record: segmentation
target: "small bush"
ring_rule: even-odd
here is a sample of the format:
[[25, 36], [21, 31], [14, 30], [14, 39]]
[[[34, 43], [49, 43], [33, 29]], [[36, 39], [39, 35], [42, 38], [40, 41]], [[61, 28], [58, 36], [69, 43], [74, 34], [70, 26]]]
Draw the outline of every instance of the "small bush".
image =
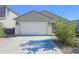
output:
[[77, 39], [75, 39], [76, 32], [75, 27], [76, 26], [72, 23], [67, 22], [69, 21], [56, 21], [55, 28], [56, 28], [55, 31], [56, 36], [57, 36], [62, 43], [67, 45], [76, 46], [77, 42], [78, 42]]
[[6, 35], [4, 32], [4, 28], [1, 22], [0, 24], [0, 38], [7, 36]]

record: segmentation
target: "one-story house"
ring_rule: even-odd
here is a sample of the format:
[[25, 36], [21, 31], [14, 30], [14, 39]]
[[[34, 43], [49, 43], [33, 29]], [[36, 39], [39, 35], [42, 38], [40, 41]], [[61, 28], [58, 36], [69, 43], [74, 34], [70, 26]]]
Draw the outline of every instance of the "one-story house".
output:
[[52, 35], [53, 34], [54, 26], [56, 20], [59, 20], [66, 19], [57, 15], [55, 15], [55, 14], [45, 10], [40, 12], [34, 11], [29, 12], [20, 16], [14, 11], [9, 8], [9, 6], [5, 5], [1, 5], [0, 8], [0, 23], [2, 23], [5, 29], [5, 32], [8, 34], [23, 35]]
[[13, 19], [16, 21], [15, 30], [15, 35], [52, 35], [53, 33], [54, 25], [56, 20], [65, 19], [59, 16], [54, 15], [50, 13], [47, 11], [38, 12], [36, 11], [32, 11], [30, 12], [29, 12]]

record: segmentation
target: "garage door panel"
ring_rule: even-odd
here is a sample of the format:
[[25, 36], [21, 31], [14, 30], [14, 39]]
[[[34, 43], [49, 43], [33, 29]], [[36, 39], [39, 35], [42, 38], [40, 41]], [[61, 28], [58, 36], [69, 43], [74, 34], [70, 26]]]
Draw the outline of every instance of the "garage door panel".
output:
[[48, 30], [47, 29], [47, 22], [21, 22], [20, 25], [20, 35], [47, 35]]

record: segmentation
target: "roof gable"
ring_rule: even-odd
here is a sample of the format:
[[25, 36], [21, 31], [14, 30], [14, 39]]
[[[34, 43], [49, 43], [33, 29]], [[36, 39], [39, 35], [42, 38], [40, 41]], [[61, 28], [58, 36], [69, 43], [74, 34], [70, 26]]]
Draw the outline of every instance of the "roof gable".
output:
[[42, 14], [39, 12], [35, 11], [31, 11], [31, 12], [25, 14], [19, 17], [16, 17], [15, 20], [21, 22], [26, 22], [24, 21], [29, 22], [55, 22], [52, 20], [54, 19], [46, 15]]
[[55, 14], [50, 12], [46, 10], [39, 12], [50, 17], [55, 19], [56, 20], [68, 20], [64, 18]]
[[19, 16], [15, 11], [10, 9], [10, 8], [7, 7], [7, 9], [18, 16]]

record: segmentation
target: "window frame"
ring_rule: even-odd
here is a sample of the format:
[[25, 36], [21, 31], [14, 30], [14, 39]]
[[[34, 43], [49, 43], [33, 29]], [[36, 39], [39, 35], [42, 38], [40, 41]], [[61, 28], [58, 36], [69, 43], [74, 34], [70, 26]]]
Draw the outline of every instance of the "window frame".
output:
[[5, 17], [6, 15], [6, 9], [4, 8], [0, 8], [0, 17]]

